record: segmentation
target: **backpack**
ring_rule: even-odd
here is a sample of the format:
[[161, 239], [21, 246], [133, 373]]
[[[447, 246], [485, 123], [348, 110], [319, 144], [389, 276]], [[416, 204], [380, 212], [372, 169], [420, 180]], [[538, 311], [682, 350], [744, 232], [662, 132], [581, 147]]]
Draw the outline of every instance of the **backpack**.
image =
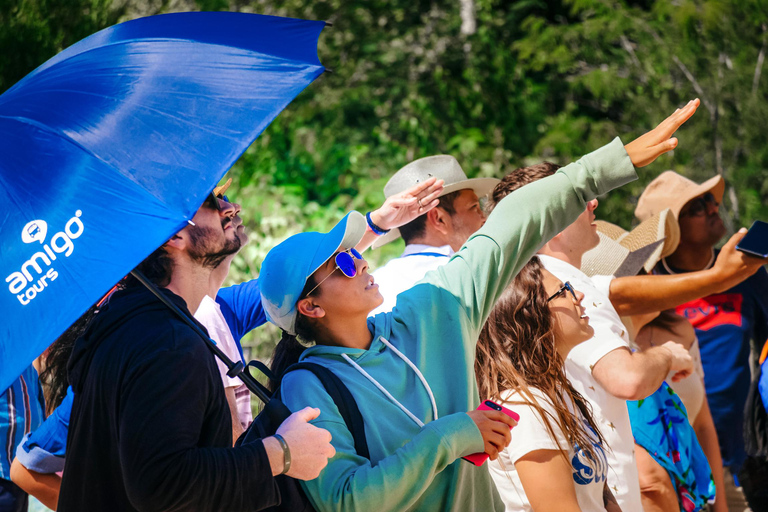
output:
[[744, 411], [744, 436], [745, 450], [748, 455], [755, 457], [768, 458], [768, 414], [763, 403], [758, 387], [759, 383], [759, 379], [755, 379], [751, 384]]
[[[352, 434], [357, 455], [370, 459], [365, 433], [363, 419], [355, 400], [351, 393], [339, 378], [328, 369], [316, 363], [302, 362], [290, 366], [284, 373], [296, 370], [309, 370], [319, 379], [337, 407], [348, 429]], [[280, 388], [278, 387], [272, 398], [236, 442], [235, 446], [251, 442], [259, 442], [264, 438], [273, 435], [290, 413], [280, 399]], [[300, 485], [299, 481], [286, 475], [279, 475], [275, 477], [281, 498], [280, 505], [264, 509], [269, 512], [314, 512], [315, 510]], [[266, 369], [257, 364], [263, 372]]]

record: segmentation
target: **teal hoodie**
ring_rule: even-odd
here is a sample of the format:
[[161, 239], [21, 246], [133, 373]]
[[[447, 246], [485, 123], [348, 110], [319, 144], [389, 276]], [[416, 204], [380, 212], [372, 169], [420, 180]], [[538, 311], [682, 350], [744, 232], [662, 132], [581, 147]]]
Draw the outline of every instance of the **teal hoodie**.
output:
[[[446, 265], [432, 272], [412, 288], [399, 295], [395, 309], [368, 319], [373, 340], [368, 350], [318, 345], [305, 350], [301, 359], [321, 364], [332, 370], [349, 388], [362, 414], [371, 460], [356, 455], [352, 437], [331, 398], [313, 373], [300, 370], [287, 374], [282, 383], [282, 396], [288, 408], [295, 411], [307, 406], [320, 408], [322, 414], [311, 423], [330, 431], [336, 454], [317, 479], [302, 483], [317, 511], [399, 512], [407, 510], [476, 512], [505, 509], [485, 466], [477, 467], [459, 458], [485, 449], [478, 427], [466, 413], [480, 404], [474, 373], [475, 348], [479, 332], [497, 299], [514, 276], [545, 242], [568, 226], [585, 210], [586, 202], [636, 178], [635, 171], [620, 139], [559, 170], [556, 174], [528, 185], [500, 201], [482, 228], [476, 232]], [[421, 428], [343, 357], [345, 353], [385, 388], [397, 400], [425, 424]], [[414, 371], [380, 340], [384, 337], [419, 368], [435, 396], [438, 418], [434, 414], [428, 392]]]

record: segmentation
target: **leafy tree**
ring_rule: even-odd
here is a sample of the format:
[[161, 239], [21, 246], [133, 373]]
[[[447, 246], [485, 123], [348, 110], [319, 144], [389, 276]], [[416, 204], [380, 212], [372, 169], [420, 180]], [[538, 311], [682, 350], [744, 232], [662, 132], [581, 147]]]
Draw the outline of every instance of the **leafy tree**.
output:
[[81, 39], [105, 27], [117, 22], [125, 8], [122, 3], [111, 0], [0, 0], [0, 87], [0, 91], [4, 91], [35, 68], [60, 51]]
[[514, 45], [525, 68], [544, 73], [550, 82], [560, 82], [561, 87], [553, 90], [551, 113], [546, 133], [532, 153], [541, 155], [554, 147], [556, 152], [574, 157], [613, 134], [635, 134], [659, 121], [676, 106], [698, 96], [702, 101], [701, 109], [680, 134], [681, 147], [648, 171], [642, 172], [640, 181], [612, 195], [601, 209], [608, 218], [628, 226], [632, 218], [633, 203], [646, 184], [663, 168], [671, 168], [698, 181], [721, 173], [729, 185], [723, 213], [732, 230], [750, 219], [767, 216], [765, 151], [760, 134], [768, 110], [766, 100], [767, 85], [761, 77], [766, 48], [768, 19], [763, 3], [725, 0], [665, 2], [625, 2], [609, 0], [569, 0], [562, 5], [566, 17], [532, 14], [523, 23], [526, 36]]

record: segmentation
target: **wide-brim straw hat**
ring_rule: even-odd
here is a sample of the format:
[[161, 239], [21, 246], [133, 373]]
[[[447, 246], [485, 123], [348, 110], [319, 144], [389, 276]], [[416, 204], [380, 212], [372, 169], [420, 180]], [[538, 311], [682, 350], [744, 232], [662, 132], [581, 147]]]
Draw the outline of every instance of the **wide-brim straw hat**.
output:
[[596, 221], [597, 229], [600, 240], [599, 245], [583, 255], [581, 270], [589, 276], [602, 275], [612, 275], [616, 277], [635, 275], [642, 269], [650, 273], [660, 259], [673, 253], [679, 244], [680, 236], [678, 223], [672, 214], [671, 209], [667, 208], [647, 219], [629, 232], [618, 226], [604, 221]]
[[662, 173], [647, 186], [639, 198], [635, 212], [635, 216], [643, 222], [664, 209], [669, 208], [676, 219], [678, 219], [680, 211], [687, 202], [710, 191], [718, 203], [722, 202], [725, 184], [723, 178], [719, 175], [699, 184], [673, 171], [669, 170]]
[[[444, 187], [439, 197], [459, 190], [472, 189], [479, 198], [487, 196], [501, 180], [494, 178], [480, 178], [468, 179], [465, 173], [456, 159], [450, 155], [435, 155], [416, 160], [408, 164], [396, 172], [387, 183], [384, 188], [385, 198], [405, 191], [417, 184], [433, 177], [444, 180]], [[373, 244], [373, 248], [377, 248], [395, 240], [400, 237], [400, 231], [395, 228], [377, 239]]]

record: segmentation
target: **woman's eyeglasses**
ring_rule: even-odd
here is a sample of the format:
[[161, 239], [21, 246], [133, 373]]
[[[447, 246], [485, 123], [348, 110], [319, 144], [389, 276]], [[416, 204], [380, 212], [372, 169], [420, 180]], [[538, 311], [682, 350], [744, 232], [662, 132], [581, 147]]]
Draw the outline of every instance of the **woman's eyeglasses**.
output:
[[547, 299], [547, 303], [559, 296], [564, 295], [566, 291], [570, 292], [570, 293], [574, 300], [579, 301], [576, 295], [575, 290], [570, 283], [571, 282], [566, 281], [560, 289], [554, 294]]
[[338, 253], [335, 257], [336, 266], [332, 271], [305, 295], [306, 298], [308, 296], [314, 291], [338, 269], [348, 278], [352, 278], [356, 276], [357, 270], [355, 259], [362, 260], [363, 258], [361, 254], [354, 248], [349, 249]]
[[712, 193], [709, 192], [701, 196], [693, 199], [687, 203], [683, 211], [680, 212], [679, 216], [683, 217], [687, 216], [696, 217], [706, 213], [710, 206], [719, 206], [719, 204]]

